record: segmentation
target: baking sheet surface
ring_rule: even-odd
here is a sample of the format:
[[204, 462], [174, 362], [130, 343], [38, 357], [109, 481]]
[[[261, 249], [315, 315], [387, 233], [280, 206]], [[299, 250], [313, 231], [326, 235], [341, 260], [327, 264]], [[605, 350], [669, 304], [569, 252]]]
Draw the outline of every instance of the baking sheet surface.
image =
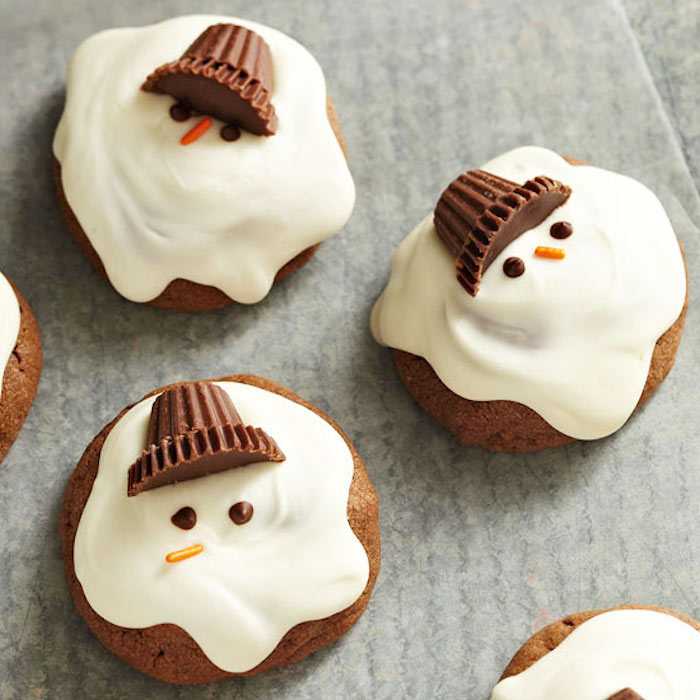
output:
[[[700, 203], [678, 127], [689, 123], [669, 118], [624, 6], [614, 0], [541, 2], [475, 0], [314, 2], [274, 0], [259, 2], [124, 1], [0, 2], [0, 56], [6, 75], [0, 109], [0, 268], [14, 279], [32, 305], [41, 326], [46, 361], [35, 406], [0, 473], [0, 698], [240, 697], [245, 698], [486, 698], [511, 655], [535, 629], [570, 612], [631, 602], [664, 605], [700, 619], [700, 516], [700, 440], [697, 429], [700, 390], [700, 331], [692, 286], [698, 282]], [[75, 611], [64, 577], [57, 527], [65, 483], [88, 442], [123, 406], [164, 383], [244, 372], [267, 376], [292, 388], [333, 416], [357, 445], [381, 496], [383, 567], [369, 609], [346, 638], [295, 666], [261, 676], [198, 689], [180, 689], [146, 678], [103, 649]], [[461, 446], [414, 404], [393, 370], [389, 351], [374, 344], [368, 329], [368, 311], [387, 279], [392, 252], [456, 175], [509, 148], [531, 142], [639, 178], [659, 194], [688, 253], [692, 305], [676, 367], [649, 404], [612, 438], [529, 455], [499, 455]], [[162, 312], [123, 301], [92, 269], [70, 238], [58, 211], [51, 174], [51, 139], [63, 104], [65, 63], [80, 40], [103, 28], [141, 24], [202, 9], [264, 21], [303, 42], [320, 61], [346, 138], [358, 196], [354, 215], [342, 233], [325, 243], [308, 266], [279, 286], [261, 304], [195, 315]], [[686, 105], [698, 101], [692, 72], [677, 70], [661, 96], [683, 94]], [[649, 23], [638, 13], [638, 24], [649, 34]], [[652, 22], [673, 22], [667, 13]]]

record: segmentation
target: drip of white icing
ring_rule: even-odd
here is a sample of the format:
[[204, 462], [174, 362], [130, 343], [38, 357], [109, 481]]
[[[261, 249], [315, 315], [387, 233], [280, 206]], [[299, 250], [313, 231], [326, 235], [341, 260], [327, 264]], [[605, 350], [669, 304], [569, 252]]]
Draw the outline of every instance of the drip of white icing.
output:
[[[631, 178], [589, 166], [572, 166], [554, 152], [538, 147], [522, 147], [484, 164], [483, 169], [519, 183], [543, 173], [572, 187], [571, 198], [544, 221], [509, 244], [485, 272], [477, 297], [468, 296], [456, 279], [455, 262], [434, 231], [432, 212], [400, 245], [393, 260], [390, 281], [372, 311], [371, 330], [379, 343], [424, 357], [449, 389], [470, 400], [511, 400], [532, 408], [556, 429], [577, 439], [594, 439], [608, 435], [623, 425], [635, 408], [645, 383], [655, 343], [679, 316], [684, 302], [686, 283], [682, 257], [672, 227], [659, 200], [649, 189]], [[503, 271], [503, 262], [512, 255], [524, 259], [526, 270], [520, 278], [508, 278]], [[565, 240], [554, 240], [549, 233], [550, 226], [559, 220], [572, 223], [574, 234]], [[544, 259], [533, 256], [537, 245], [565, 248], [565, 260]]]
[[[179, 17], [144, 27], [102, 31], [83, 42], [73, 56], [68, 70], [66, 106], [54, 140], [54, 154], [60, 163], [65, 197], [102, 261], [113, 285], [124, 297], [141, 302], [156, 298], [173, 279], [181, 278], [218, 288], [240, 303], [256, 303], [267, 294], [279, 269], [298, 253], [340, 231], [352, 212], [355, 194], [352, 178], [327, 116], [325, 81], [320, 66], [305, 48], [278, 30], [236, 18], [200, 15]], [[219, 22], [243, 25], [257, 32], [270, 46], [274, 70], [272, 100], [279, 118], [278, 134], [267, 138], [245, 133], [235, 143], [221, 140], [218, 122], [203, 137], [185, 147], [178, 140], [196, 122], [177, 123], [169, 115], [171, 97], [140, 91], [143, 81], [156, 67], [176, 59], [204, 29]]]
[[687, 700], [700, 697], [700, 678], [696, 665], [700, 655], [700, 634], [694, 628], [672, 616], [654, 610], [613, 610], [596, 616], [578, 627], [558, 646], [521, 673], [498, 682], [490, 700], [604, 700], [623, 689], [630, 688], [647, 700]]
[[[129, 410], [111, 430], [101, 450], [98, 473], [77, 529], [74, 550], [75, 571], [90, 606], [107, 621], [126, 628], [142, 628], [162, 623], [174, 623], [189, 633], [216, 666], [232, 673], [253, 669], [271, 653], [287, 631], [300, 622], [325, 618], [350, 606], [365, 590], [370, 566], [364, 549], [347, 522], [347, 501], [354, 468], [352, 454], [340, 434], [321, 417], [293, 401], [259, 388], [235, 382], [221, 382], [246, 423], [263, 427], [277, 441], [287, 458], [282, 464], [260, 463], [148, 491], [130, 498], [126, 494], [127, 469], [145, 445], [153, 396]], [[246, 525], [235, 525], [228, 516], [229, 508], [238, 501], [250, 501], [255, 512]], [[197, 524], [187, 532], [171, 524], [171, 516], [186, 505], [196, 510]], [[165, 554], [201, 543], [205, 551], [175, 564], [165, 562]]]
[[20, 326], [20, 312], [18, 300], [8, 280], [0, 272], [0, 400], [1, 400], [3, 377], [11, 354], [17, 342]]

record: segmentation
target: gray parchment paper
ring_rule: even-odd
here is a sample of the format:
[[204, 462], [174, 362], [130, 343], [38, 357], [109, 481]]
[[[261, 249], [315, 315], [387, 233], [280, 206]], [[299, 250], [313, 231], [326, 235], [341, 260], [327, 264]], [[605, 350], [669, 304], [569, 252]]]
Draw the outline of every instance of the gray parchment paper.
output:
[[[622, 4], [613, 0], [524, 3], [520, 0], [284, 1], [180, 1], [2, 0], [0, 22], [0, 61], [4, 76], [0, 107], [0, 267], [19, 284], [39, 317], [46, 360], [37, 400], [20, 438], [0, 470], [0, 698], [273, 697], [304, 698], [486, 698], [509, 657], [533, 630], [569, 612], [630, 601], [664, 605], [700, 618], [700, 562], [699, 316], [692, 287], [698, 280], [700, 202], [684, 154]], [[288, 385], [335, 417], [358, 445], [381, 496], [384, 552], [382, 570], [369, 611], [343, 640], [293, 667], [256, 678], [197, 689], [175, 689], [140, 675], [101, 647], [74, 610], [64, 579], [57, 524], [65, 483], [88, 442], [123, 406], [163, 383], [237, 372], [258, 373]], [[686, 248], [691, 280], [691, 307], [676, 368], [654, 398], [619, 433], [608, 439], [530, 455], [497, 455], [461, 446], [416, 407], [393, 371], [389, 352], [374, 343], [368, 331], [368, 312], [387, 278], [391, 255], [401, 239], [430, 210], [443, 187], [460, 172], [510, 147], [533, 142], [639, 178], [659, 193]], [[326, 243], [306, 269], [276, 287], [264, 303], [198, 315], [168, 313], [128, 303], [95, 273], [70, 239], [58, 212], [51, 175], [51, 139], [62, 105], [65, 64], [79, 41], [98, 30], [202, 10], [242, 15], [281, 28], [309, 47], [321, 63], [346, 136], [358, 193], [355, 213], [343, 232]], [[663, 76], [663, 50], [653, 43], [655, 27], [667, 38], [679, 34], [670, 9], [649, 20], [643, 8], [636, 16], [655, 58], [654, 73]], [[698, 89], [691, 70], [667, 74], [664, 100], [682, 94], [686, 105], [697, 103]], [[692, 140], [689, 111], [679, 123]]]

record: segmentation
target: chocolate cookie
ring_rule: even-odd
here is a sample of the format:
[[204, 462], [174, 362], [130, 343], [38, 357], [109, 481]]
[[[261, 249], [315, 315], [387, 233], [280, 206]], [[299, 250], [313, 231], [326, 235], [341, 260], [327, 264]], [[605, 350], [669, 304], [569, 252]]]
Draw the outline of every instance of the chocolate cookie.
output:
[[[61, 521], [61, 535], [68, 583], [77, 608], [93, 632], [108, 649], [147, 675], [172, 683], [198, 684], [254, 674], [296, 662], [340, 637], [357, 621], [367, 605], [380, 566], [380, 539], [378, 521], [378, 500], [363, 463], [353, 445], [333, 420], [286, 388], [267, 379], [249, 375], [236, 375], [216, 381], [229, 381], [265, 390], [301, 405], [321, 418], [339, 434], [350, 453], [354, 464], [346, 511], [349, 537], [356, 537], [368, 562], [366, 585], [361, 584], [353, 603], [330, 616], [294, 624], [263, 660], [250, 669], [229, 672], [214, 664], [190, 634], [176, 624], [158, 624], [137, 629], [112, 624], [94, 610], [77, 575], [74, 554], [79, 523], [92, 492], [105, 440], [131, 407], [126, 408], [97, 435], [85, 452], [67, 486]], [[285, 470], [295, 448], [288, 440], [281, 440], [270, 421], [258, 428], [245, 428], [247, 438], [241, 430], [247, 419], [243, 407], [232, 403], [217, 386], [207, 383], [173, 384], [148, 395], [162, 394], [151, 409], [151, 427], [148, 442], [154, 442], [140, 457], [136, 453], [129, 474], [129, 496], [122, 501], [129, 505], [151, 495], [140, 492], [154, 484], [165, 498], [190, 484], [203, 485], [220, 474], [197, 479], [191, 470], [204, 469], [200, 476], [221, 470], [215, 456], [232, 450], [238, 454], [251, 453], [227, 474], [241, 473], [257, 467], [251, 463], [261, 459], [275, 460], [262, 469]], [[228, 526], [222, 525], [228, 537], [234, 537], [255, 522], [258, 514], [265, 519], [260, 503], [236, 502], [220, 523], [230, 520]], [[194, 523], [211, 515], [195, 504], [196, 498], [187, 496], [187, 506], [172, 514], [172, 537], [176, 537], [178, 532], [195, 533]], [[158, 457], [160, 445], [165, 449], [180, 424], [189, 426], [195, 431], [188, 434], [189, 446], [167, 448], [165, 457]], [[202, 550], [198, 544], [167, 556], [167, 562], [193, 556]], [[123, 474], [123, 489], [126, 496], [127, 483], [126, 464]], [[167, 564], [163, 567], [179, 567], [187, 564]], [[217, 425], [231, 424], [222, 431]], [[264, 456], [253, 455], [264, 448]], [[146, 501], [138, 507], [150, 507]]]
[[[197, 311], [209, 311], [225, 307], [236, 302], [216, 287], [204, 285], [183, 279], [176, 279], [169, 284], [160, 295], [147, 303], [154, 307], [169, 310], [190, 312]], [[61, 178], [61, 165], [54, 156], [53, 169], [60, 209], [69, 231], [83, 253], [95, 268], [103, 277], [107, 278], [103, 263], [89, 240], [66, 199]], [[275, 278], [276, 282], [282, 281], [307, 264], [321, 244], [317, 244], [304, 250], [284, 265], [278, 272]], [[347, 158], [347, 150], [335, 109], [329, 96], [327, 103], [329, 121], [343, 152]]]
[[[354, 207], [355, 191], [338, 120], [327, 94], [322, 70], [311, 54], [284, 33], [233, 18], [210, 26], [206, 15], [189, 15], [115, 32], [103, 32], [86, 39], [73, 55], [68, 75], [64, 111], [54, 137], [55, 176], [62, 212], [74, 238], [91, 262], [125, 298], [162, 308], [188, 311], [216, 309], [232, 303], [256, 304], [266, 296], [274, 282], [294, 272], [309, 260], [318, 245], [345, 225]], [[190, 45], [183, 51], [182, 38], [190, 35]]]
[[[642, 688], [632, 686], [647, 683], [650, 677], [660, 678], [666, 691], [680, 679], [672, 677], [673, 671], [655, 655], [654, 638], [658, 640], [657, 655], [660, 649], [678, 658], [678, 650], [672, 645], [679, 644], [686, 655], [692, 655], [693, 650], [686, 647], [687, 629], [675, 625], [657, 630], [654, 626], [665, 621], [663, 617], [625, 615], [598, 619], [596, 629], [587, 628], [588, 637], [584, 642], [579, 636], [577, 649], [570, 651], [569, 660], [586, 663], [587, 650], [609, 663], [609, 669], [602, 669], [591, 655], [591, 674], [604, 673], [613, 669], [617, 681], [605, 680], [606, 684], [616, 686], [607, 690], [612, 698], [638, 698]], [[673, 610], [654, 606], [636, 605], [625, 605], [606, 610], [594, 610], [575, 613], [546, 626], [530, 637], [516, 653], [503, 672], [500, 681], [522, 674], [557, 648], [574, 632], [594, 618], [619, 611], [635, 611], [659, 613], [676, 619], [700, 632], [700, 623]], [[565, 662], [556, 667], [550, 665], [544, 680], [520, 678], [518, 689], [498, 684], [492, 697], [496, 699], [517, 697], [526, 684], [531, 693], [538, 682], [550, 683], [557, 677], [556, 668], [561, 668], [562, 683], [574, 672]], [[659, 663], [660, 673], [651, 672], [639, 675], [638, 669], [646, 664]], [[630, 650], [628, 645], [636, 643], [646, 635], [653, 641], [640, 641], [640, 649]], [[592, 687], [603, 683], [602, 679], [595, 677], [591, 679]], [[614, 654], [629, 654], [628, 664], [623, 657], [618, 658]], [[690, 633], [690, 638], [695, 646], [700, 642]], [[680, 632], [684, 637], [678, 641], [673, 632]], [[579, 681], [584, 668], [577, 668]]]
[[[402, 244], [394, 260], [390, 282], [372, 311], [372, 332], [380, 343], [391, 347], [397, 373], [418, 404], [464, 443], [498, 451], [532, 451], [610, 435], [653, 394], [673, 366], [684, 327], [688, 295], [684, 253], [657, 198], [639, 183], [591, 168], [575, 167], [586, 163], [534, 147], [515, 150], [491, 161], [501, 172], [515, 172], [515, 163], [527, 162], [545, 173], [520, 184], [487, 170], [471, 170], [455, 179], [440, 197], [432, 220], [426, 219]], [[610, 222], [618, 204], [609, 192], [614, 185], [629, 206], [645, 207], [617, 238], [619, 228]], [[658, 302], [639, 265], [654, 266], [660, 243], [664, 248], [665, 274], [659, 277]], [[592, 186], [572, 210], [564, 206], [579, 182]], [[587, 199], [598, 184], [602, 191], [597, 208], [586, 209]], [[616, 270], [597, 274], [593, 288], [586, 278], [592, 265]], [[483, 274], [497, 258], [502, 269], [487, 276], [485, 293]], [[651, 356], [647, 374], [641, 374], [637, 357]], [[499, 400], [478, 400], [464, 397], [492, 394], [505, 396]], [[445, 250], [456, 263], [451, 273], [446, 263]], [[462, 291], [448, 278], [455, 274]], [[659, 338], [652, 349], [647, 338]]]
[[8, 279], [18, 301], [20, 313], [19, 331], [16, 344], [10, 355], [4, 372], [0, 397], [0, 463], [4, 458], [17, 437], [34, 401], [38, 385], [42, 364], [42, 351], [38, 324], [28, 304], [14, 284]]

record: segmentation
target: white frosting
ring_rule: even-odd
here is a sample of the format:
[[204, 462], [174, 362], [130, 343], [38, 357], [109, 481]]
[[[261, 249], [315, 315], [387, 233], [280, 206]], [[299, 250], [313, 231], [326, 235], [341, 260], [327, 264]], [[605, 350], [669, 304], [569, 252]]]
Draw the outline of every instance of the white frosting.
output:
[[648, 610], [615, 610], [595, 616], [578, 627], [559, 645], [523, 672], [499, 682], [493, 690], [491, 700], [544, 700], [565, 698], [569, 700], [604, 700], [623, 689], [630, 688], [647, 700], [687, 700], [700, 697], [700, 676], [697, 666], [700, 655], [700, 634], [689, 625], [667, 614]]
[[[342, 437], [331, 425], [310, 410], [276, 394], [241, 383], [221, 382], [246, 423], [262, 427], [277, 441], [287, 458], [282, 464], [260, 463], [148, 491], [130, 498], [126, 494], [127, 469], [144, 447], [153, 396], [132, 407], [112, 429], [102, 448], [98, 473], [79, 523], [74, 548], [75, 570], [90, 606], [107, 621], [126, 628], [142, 628], [161, 623], [173, 623], [187, 631], [216, 666], [230, 672], [244, 672], [256, 666], [270, 654], [287, 631], [300, 622], [325, 618], [350, 606], [362, 594], [368, 580], [369, 566], [365, 550], [351, 529], [347, 517], [347, 502], [353, 471], [353, 457]], [[228, 516], [230, 506], [241, 500], [254, 504], [253, 518], [245, 525], [235, 525]], [[185, 505], [194, 508], [198, 520], [189, 532], [175, 527], [169, 518]], [[176, 563], [166, 563], [164, 555], [195, 544], [204, 545], [203, 553]]]
[[[199, 15], [179, 17], [141, 28], [125, 28], [100, 32], [83, 42], [73, 56], [68, 70], [66, 106], [54, 140], [53, 152], [62, 165], [62, 180], [66, 198], [99, 256], [113, 285], [124, 297], [141, 302], [156, 298], [173, 279], [180, 278], [217, 287], [240, 303], [256, 303], [267, 294], [280, 267], [303, 250], [340, 231], [352, 212], [355, 194], [352, 178], [327, 116], [325, 80], [320, 66], [304, 47], [277, 30], [238, 18]], [[270, 45], [274, 69], [272, 100], [280, 121], [276, 135], [267, 138], [245, 133], [235, 142], [224, 142], [219, 135], [221, 124], [217, 121], [198, 141], [183, 147], [178, 140], [196, 123], [195, 118], [179, 124], [168, 115], [174, 98], [140, 91], [145, 78], [158, 66], [176, 59], [204, 29], [219, 22], [239, 24], [255, 31]]]
[[18, 300], [8, 280], [0, 272], [0, 401], [1, 397], [3, 379], [6, 367], [12, 352], [17, 342], [20, 326], [20, 312]]
[[[683, 308], [686, 286], [682, 257], [672, 227], [659, 200], [649, 189], [631, 178], [589, 166], [572, 166], [556, 154], [543, 148], [522, 147], [484, 164], [483, 169], [519, 183], [543, 173], [572, 187], [570, 199], [540, 224], [509, 244], [486, 271], [476, 298], [467, 294], [456, 279], [455, 262], [435, 232], [432, 212], [402, 243], [394, 256], [390, 281], [373, 309], [370, 328], [379, 343], [425, 357], [447, 388], [470, 400], [512, 400], [530, 407], [561, 432], [578, 439], [595, 439], [610, 434], [626, 422], [636, 405], [644, 387], [655, 342], [673, 324]], [[520, 278], [508, 278], [503, 271], [503, 261], [512, 255], [524, 259], [526, 270]], [[555, 221], [571, 221], [575, 232], [566, 240], [554, 240], [548, 230]], [[533, 256], [537, 245], [565, 248], [565, 260], [545, 259]]]

